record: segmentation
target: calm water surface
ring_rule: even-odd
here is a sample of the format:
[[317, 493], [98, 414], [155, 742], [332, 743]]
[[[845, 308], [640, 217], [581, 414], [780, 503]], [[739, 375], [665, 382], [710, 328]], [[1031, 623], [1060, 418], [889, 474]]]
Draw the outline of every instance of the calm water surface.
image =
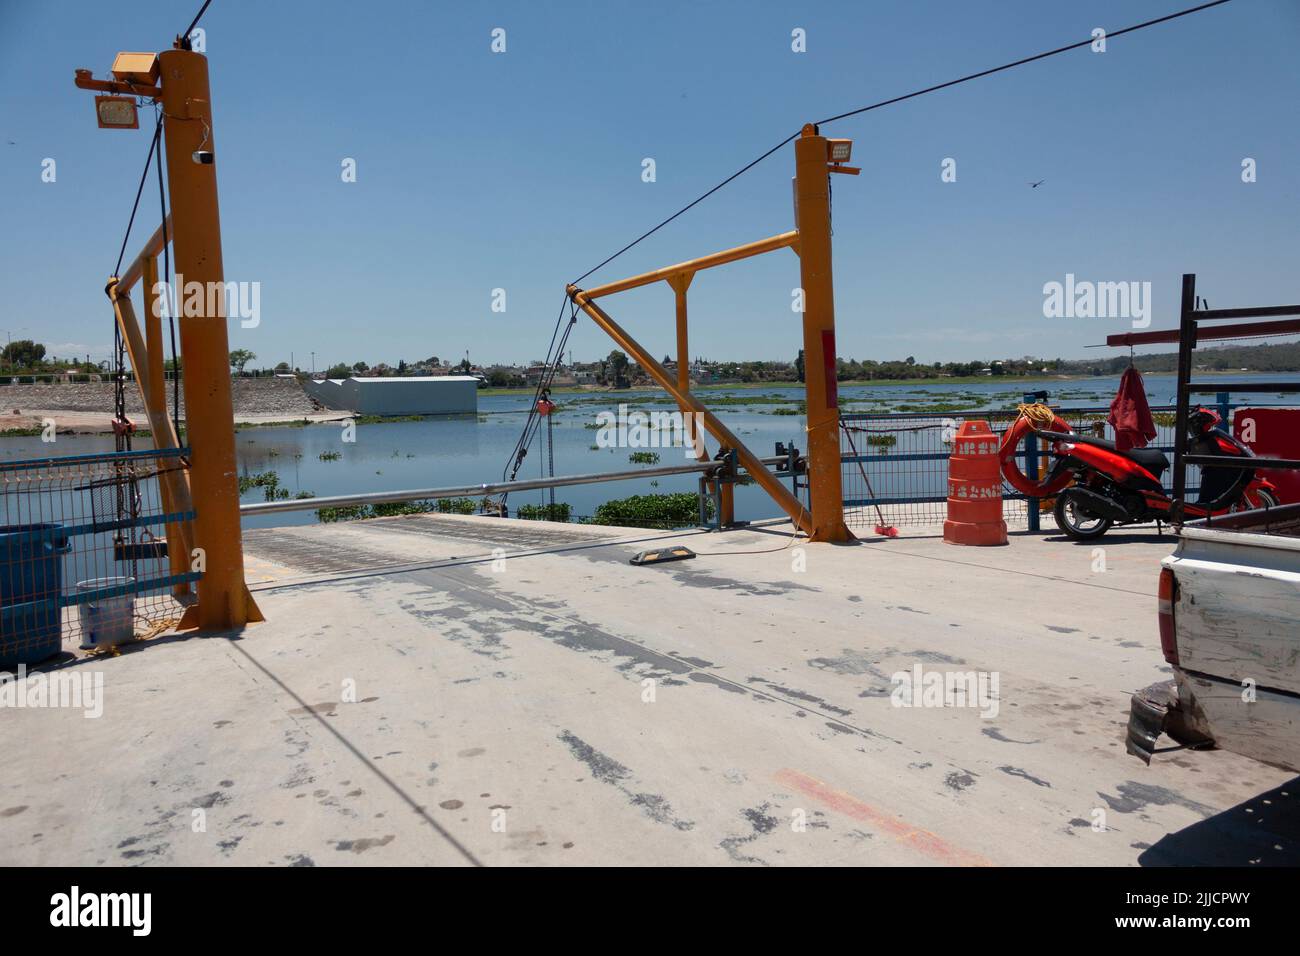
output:
[[[307, 490], [319, 497], [372, 491], [452, 486], [501, 480], [527, 415], [531, 394], [480, 395], [478, 416], [356, 426], [356, 443], [343, 443], [339, 424], [240, 429], [236, 437], [241, 475], [274, 471], [292, 494]], [[1012, 407], [1025, 391], [1047, 389], [1054, 404], [1079, 407], [1109, 404], [1118, 386], [1118, 376], [1077, 380], [997, 380], [968, 384], [912, 384], [840, 387], [843, 411], [887, 411], [903, 405], [958, 404], [964, 409]], [[630, 469], [629, 449], [594, 449], [598, 431], [583, 427], [622, 402], [646, 410], [674, 408], [658, 390], [633, 390], [614, 394], [559, 395], [553, 431], [556, 475]], [[801, 387], [766, 386], [757, 388], [711, 390], [700, 393], [706, 404], [725, 398], [775, 399], [754, 404], [709, 406], [759, 456], [772, 456], [776, 441], [792, 442], [803, 450], [804, 415], [775, 415], [771, 412], [803, 399]], [[696, 479], [690, 475], [650, 480], [633, 480], [556, 489], [556, 500], [570, 503], [575, 515], [590, 515], [597, 505], [612, 498], [652, 492], [695, 491]], [[39, 438], [0, 438], [0, 459], [7, 460], [113, 450], [112, 436], [60, 436], [56, 445], [43, 444]], [[737, 517], [751, 520], [775, 515], [776, 508], [758, 487], [739, 487], [736, 496]], [[245, 527], [315, 523], [313, 510], [245, 518]], [[1173, 375], [1146, 375], [1149, 401], [1156, 406], [1173, 402]], [[536, 443], [521, 468], [520, 477], [542, 476], [545, 459]], [[511, 494], [509, 504], [543, 503], [545, 491]], [[1287, 395], [1239, 396], [1255, 405], [1287, 403]], [[681, 449], [659, 448], [660, 465], [687, 460]], [[246, 502], [265, 500], [261, 488], [244, 496]], [[1300, 382], [1300, 373], [1269, 377]], [[321, 460], [321, 454], [339, 452], [338, 460]]]

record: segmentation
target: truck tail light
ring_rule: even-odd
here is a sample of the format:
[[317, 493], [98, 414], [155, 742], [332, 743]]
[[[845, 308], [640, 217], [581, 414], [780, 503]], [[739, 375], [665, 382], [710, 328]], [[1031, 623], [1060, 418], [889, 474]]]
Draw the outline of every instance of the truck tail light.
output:
[[1177, 593], [1177, 583], [1172, 569], [1165, 568], [1160, 571], [1158, 590], [1158, 614], [1160, 641], [1164, 658], [1169, 664], [1178, 665], [1179, 659], [1175, 631], [1174, 607]]

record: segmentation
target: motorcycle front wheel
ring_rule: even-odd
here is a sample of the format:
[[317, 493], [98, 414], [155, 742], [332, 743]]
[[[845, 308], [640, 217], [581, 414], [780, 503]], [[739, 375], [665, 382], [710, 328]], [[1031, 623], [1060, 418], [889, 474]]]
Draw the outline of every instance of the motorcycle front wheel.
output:
[[1075, 540], [1091, 540], [1101, 537], [1112, 527], [1113, 521], [1109, 518], [1095, 516], [1083, 509], [1069, 488], [1057, 496], [1053, 513], [1058, 528], [1068, 537]]

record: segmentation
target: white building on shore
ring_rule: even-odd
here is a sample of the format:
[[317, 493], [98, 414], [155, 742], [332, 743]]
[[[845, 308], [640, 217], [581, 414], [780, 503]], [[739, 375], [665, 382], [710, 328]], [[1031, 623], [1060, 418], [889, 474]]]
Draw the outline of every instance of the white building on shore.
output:
[[479, 380], [472, 376], [431, 376], [427, 377], [350, 377], [346, 379], [303, 380], [302, 385], [308, 395], [330, 409], [351, 411], [360, 414], [384, 416], [473, 414], [477, 412], [477, 392]]

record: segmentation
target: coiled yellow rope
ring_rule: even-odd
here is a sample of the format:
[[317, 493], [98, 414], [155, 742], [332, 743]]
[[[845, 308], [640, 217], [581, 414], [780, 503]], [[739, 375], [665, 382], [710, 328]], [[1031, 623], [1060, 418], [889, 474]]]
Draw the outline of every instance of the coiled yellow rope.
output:
[[1055, 420], [1055, 415], [1049, 406], [1040, 402], [1018, 404], [1017, 409], [1021, 417], [1028, 418], [1035, 428], [1041, 430], [1050, 430]]

